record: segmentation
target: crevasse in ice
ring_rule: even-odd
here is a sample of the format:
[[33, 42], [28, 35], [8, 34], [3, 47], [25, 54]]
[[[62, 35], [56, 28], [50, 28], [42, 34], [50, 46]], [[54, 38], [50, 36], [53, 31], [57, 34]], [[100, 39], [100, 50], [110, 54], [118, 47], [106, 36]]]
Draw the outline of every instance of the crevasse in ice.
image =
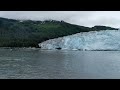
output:
[[95, 31], [85, 32], [79, 33], [72, 35], [67, 36], [53, 39], [48, 40], [41, 43], [38, 45], [42, 48], [40, 49], [59, 49], [57, 48], [61, 49], [74, 50], [120, 50], [120, 30], [104, 30], [100, 31]]

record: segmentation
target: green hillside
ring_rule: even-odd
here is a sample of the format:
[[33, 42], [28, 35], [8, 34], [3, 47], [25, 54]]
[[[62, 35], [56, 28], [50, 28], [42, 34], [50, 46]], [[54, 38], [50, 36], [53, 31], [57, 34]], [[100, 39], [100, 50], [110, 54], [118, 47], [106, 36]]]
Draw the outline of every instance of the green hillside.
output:
[[[81, 26], [70, 24], [63, 21], [48, 20], [44, 21], [35, 21], [27, 20], [23, 21], [10, 19], [2, 18], [0, 18], [0, 47], [38, 47], [38, 43], [42, 42], [46, 40], [55, 38], [74, 34], [81, 32], [86, 32], [90, 31], [101, 30], [101, 28], [99, 27], [95, 28], [97, 27], [92, 28]], [[113, 29], [115, 29], [114, 27]]]

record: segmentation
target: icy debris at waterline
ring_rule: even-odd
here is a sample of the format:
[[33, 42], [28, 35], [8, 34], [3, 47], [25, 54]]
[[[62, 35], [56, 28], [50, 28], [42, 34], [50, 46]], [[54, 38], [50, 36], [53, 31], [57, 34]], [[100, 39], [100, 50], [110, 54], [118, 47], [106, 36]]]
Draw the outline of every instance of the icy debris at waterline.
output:
[[101, 31], [95, 31], [87, 32], [79, 33], [72, 35], [58, 38], [45, 41], [39, 44], [39, 45], [41, 48], [42, 49], [52, 49], [52, 50], [56, 49], [60, 49], [75, 50], [120, 50], [120, 30], [105, 30]]

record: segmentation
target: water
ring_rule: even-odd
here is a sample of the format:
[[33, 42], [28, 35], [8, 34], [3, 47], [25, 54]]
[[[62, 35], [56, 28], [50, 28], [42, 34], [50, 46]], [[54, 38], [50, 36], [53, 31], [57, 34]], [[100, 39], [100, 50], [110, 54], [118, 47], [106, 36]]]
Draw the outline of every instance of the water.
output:
[[12, 49], [14, 50], [8, 49], [0, 49], [0, 79], [120, 79], [120, 51], [64, 51], [58, 50], [54, 51], [48, 50], [30, 49]]

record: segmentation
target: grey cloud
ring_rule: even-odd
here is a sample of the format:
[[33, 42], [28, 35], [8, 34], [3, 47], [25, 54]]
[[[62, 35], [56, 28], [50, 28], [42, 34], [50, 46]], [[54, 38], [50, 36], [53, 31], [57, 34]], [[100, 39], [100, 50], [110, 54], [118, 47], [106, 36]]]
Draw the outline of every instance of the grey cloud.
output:
[[15, 19], [24, 19], [39, 20], [51, 19], [58, 20], [63, 20], [70, 23], [74, 24], [87, 26], [102, 25], [109, 25], [115, 27], [119, 27], [120, 23], [120, 11], [113, 12], [111, 11], [0, 11], [0, 17], [10, 18]]

